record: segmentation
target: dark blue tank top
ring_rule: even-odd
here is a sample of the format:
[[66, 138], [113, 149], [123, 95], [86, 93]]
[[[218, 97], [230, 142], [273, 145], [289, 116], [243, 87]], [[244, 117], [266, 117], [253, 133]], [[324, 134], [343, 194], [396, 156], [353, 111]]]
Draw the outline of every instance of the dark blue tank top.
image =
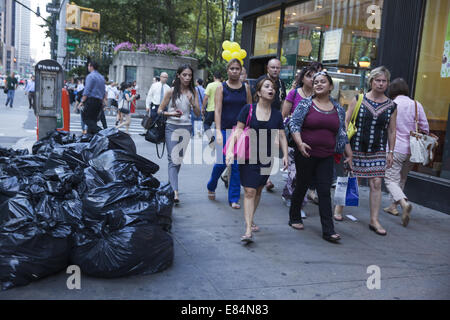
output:
[[223, 82], [223, 97], [222, 104], [221, 127], [222, 130], [231, 129], [236, 125], [239, 114], [242, 109], [247, 103], [247, 95], [245, 85], [244, 83], [241, 88], [237, 89], [233, 89], [228, 86], [226, 82]]

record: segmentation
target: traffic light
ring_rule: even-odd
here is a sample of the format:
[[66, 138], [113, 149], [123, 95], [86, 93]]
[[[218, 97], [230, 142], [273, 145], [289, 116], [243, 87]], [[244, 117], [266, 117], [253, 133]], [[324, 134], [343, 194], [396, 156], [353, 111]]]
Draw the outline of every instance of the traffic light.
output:
[[93, 12], [94, 10], [90, 8], [86, 8], [78, 6], [74, 4], [67, 4], [66, 9], [66, 30], [76, 30], [90, 33], [93, 31], [100, 31], [100, 14]]

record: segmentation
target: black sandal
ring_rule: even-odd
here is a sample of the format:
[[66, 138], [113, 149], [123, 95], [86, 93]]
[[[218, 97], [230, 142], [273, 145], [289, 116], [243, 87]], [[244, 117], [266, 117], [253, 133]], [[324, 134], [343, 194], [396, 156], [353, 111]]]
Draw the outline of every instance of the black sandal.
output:
[[341, 240], [341, 238], [339, 234], [335, 234], [331, 235], [323, 235], [323, 239], [330, 242], [335, 243], [339, 243], [337, 242]]

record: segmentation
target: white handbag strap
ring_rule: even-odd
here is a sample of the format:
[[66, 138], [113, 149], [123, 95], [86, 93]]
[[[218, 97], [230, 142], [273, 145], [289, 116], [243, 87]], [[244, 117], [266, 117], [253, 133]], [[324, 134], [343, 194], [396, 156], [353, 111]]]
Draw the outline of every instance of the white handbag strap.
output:
[[419, 126], [418, 111], [418, 107], [417, 102], [418, 101], [414, 100], [415, 106], [415, 119], [416, 133], [419, 133]]

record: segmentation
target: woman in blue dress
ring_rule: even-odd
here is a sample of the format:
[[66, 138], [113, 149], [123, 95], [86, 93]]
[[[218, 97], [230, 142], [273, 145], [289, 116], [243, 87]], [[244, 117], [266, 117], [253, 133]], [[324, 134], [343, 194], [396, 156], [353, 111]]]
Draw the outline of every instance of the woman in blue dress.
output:
[[260, 201], [262, 191], [268, 180], [271, 172], [274, 161], [274, 154], [281, 146], [283, 154], [283, 165], [285, 169], [288, 167], [288, 146], [283, 124], [283, 119], [280, 111], [272, 107], [271, 104], [275, 96], [276, 86], [274, 82], [269, 78], [265, 77], [256, 84], [255, 100], [257, 103], [253, 105], [246, 105], [241, 111], [237, 120], [237, 125], [235, 133], [227, 150], [227, 163], [232, 163], [234, 160], [234, 145], [239, 138], [247, 124], [248, 119], [248, 127], [254, 132], [250, 134], [250, 158], [245, 163], [239, 164], [240, 177], [241, 185], [245, 188], [244, 211], [246, 227], [246, 232], [241, 238], [241, 242], [248, 243], [253, 242], [253, 232], [259, 231], [259, 227], [254, 224], [254, 215]]

